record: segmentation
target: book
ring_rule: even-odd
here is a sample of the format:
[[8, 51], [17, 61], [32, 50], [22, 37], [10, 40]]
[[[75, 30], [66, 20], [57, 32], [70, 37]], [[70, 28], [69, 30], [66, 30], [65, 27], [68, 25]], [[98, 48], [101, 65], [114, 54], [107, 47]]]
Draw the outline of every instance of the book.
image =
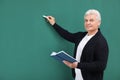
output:
[[58, 52], [52, 52], [50, 56], [56, 59], [61, 62], [64, 60], [67, 61], [72, 62], [70, 63], [77, 62], [77, 60], [68, 54], [64, 51], [60, 51]]

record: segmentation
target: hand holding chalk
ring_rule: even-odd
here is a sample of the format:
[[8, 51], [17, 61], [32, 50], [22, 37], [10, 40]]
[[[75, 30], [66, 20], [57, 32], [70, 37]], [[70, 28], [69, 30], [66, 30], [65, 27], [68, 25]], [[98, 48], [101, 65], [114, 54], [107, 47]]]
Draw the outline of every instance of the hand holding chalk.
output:
[[53, 25], [55, 24], [55, 18], [51, 16], [47, 16], [43, 15], [44, 18], [47, 19], [50, 24]]

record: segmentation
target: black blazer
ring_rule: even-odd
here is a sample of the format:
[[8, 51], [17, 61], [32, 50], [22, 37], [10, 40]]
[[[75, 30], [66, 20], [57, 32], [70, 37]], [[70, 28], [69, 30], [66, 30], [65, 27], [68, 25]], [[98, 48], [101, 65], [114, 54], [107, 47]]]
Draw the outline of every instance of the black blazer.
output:
[[[107, 42], [103, 36], [100, 31], [100, 28], [97, 33], [91, 38], [85, 46], [82, 53], [80, 63], [79, 62], [77, 68], [81, 69], [82, 75], [84, 80], [103, 80], [103, 74], [106, 67], [107, 62], [108, 58], [108, 46]], [[76, 55], [76, 51], [79, 43], [82, 39], [87, 33], [88, 32], [83, 32], [71, 33], [60, 27], [59, 25], [55, 24], [53, 26], [56, 31], [65, 39], [75, 44], [74, 54], [74, 58]], [[73, 77], [75, 77], [75, 73], [74, 69], [72, 69]]]

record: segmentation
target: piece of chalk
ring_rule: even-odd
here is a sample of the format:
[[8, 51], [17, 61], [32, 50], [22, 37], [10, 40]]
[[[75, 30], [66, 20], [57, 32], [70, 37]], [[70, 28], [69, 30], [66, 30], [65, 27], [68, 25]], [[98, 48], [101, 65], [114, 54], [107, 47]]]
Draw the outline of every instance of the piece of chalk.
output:
[[47, 18], [47, 16], [43, 15], [44, 18]]

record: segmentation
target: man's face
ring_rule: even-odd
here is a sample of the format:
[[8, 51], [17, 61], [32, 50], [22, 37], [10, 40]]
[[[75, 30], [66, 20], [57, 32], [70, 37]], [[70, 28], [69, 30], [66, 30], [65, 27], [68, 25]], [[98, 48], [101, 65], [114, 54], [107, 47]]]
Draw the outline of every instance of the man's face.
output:
[[93, 31], [97, 30], [99, 27], [101, 22], [98, 20], [96, 15], [92, 14], [85, 16], [84, 21], [85, 19], [84, 23], [86, 31], [90, 32]]

